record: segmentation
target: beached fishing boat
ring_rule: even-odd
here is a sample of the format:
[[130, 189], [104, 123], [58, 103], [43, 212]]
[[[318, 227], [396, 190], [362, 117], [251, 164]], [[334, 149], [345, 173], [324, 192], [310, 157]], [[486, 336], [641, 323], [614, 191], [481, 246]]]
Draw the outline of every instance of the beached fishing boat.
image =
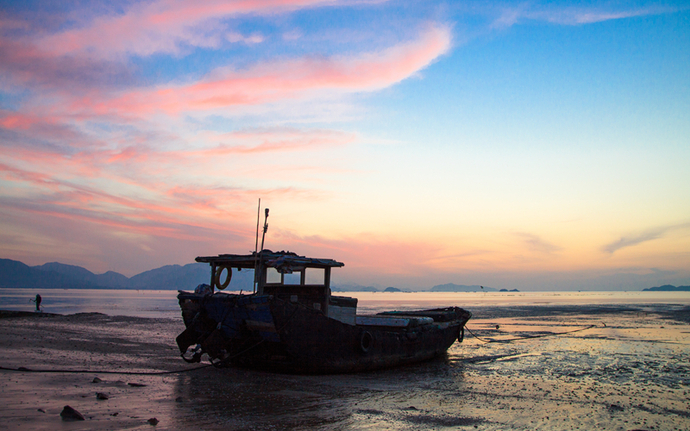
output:
[[[178, 298], [186, 328], [177, 338], [182, 357], [189, 362], [199, 362], [204, 353], [218, 366], [236, 365], [281, 372], [315, 374], [352, 372], [391, 367], [428, 360], [443, 355], [456, 340], [462, 341], [465, 324], [471, 316], [470, 312], [457, 307], [412, 311], [392, 311], [369, 315], [357, 315], [357, 298], [332, 295], [330, 287], [331, 269], [340, 267], [344, 264], [335, 260], [303, 257], [291, 252], [265, 250], [246, 255], [227, 254], [196, 258], [197, 262], [209, 263], [211, 268], [210, 285], [199, 285], [194, 292], [179, 291]], [[234, 272], [254, 269], [255, 291], [248, 294], [222, 292], [229, 284]]]

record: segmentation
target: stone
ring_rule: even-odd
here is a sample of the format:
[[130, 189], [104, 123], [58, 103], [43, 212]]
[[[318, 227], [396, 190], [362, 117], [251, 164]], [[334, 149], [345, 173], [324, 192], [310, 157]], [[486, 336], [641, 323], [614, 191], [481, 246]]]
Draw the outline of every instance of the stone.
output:
[[63, 409], [59, 416], [61, 416], [63, 421], [70, 421], [85, 420], [84, 416], [79, 412], [67, 404]]

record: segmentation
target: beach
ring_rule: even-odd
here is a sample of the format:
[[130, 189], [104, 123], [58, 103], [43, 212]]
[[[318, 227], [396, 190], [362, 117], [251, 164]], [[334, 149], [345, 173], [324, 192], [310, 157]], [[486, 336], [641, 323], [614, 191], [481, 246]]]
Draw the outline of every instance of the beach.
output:
[[[643, 304], [537, 305], [475, 307], [463, 343], [455, 343], [444, 358], [407, 367], [358, 374], [315, 376], [288, 375], [235, 368], [219, 369], [182, 362], [174, 340], [183, 329], [182, 319], [128, 317], [91, 313], [64, 315], [4, 311], [0, 320], [0, 367], [36, 370], [71, 370], [76, 372], [1, 371], [0, 396], [3, 407], [0, 418], [7, 429], [197, 429], [212, 430], [317, 429], [322, 430], [437, 429], [690, 430], [690, 309], [685, 305]], [[85, 421], [63, 421], [59, 414], [67, 404], [84, 415]], [[128, 373], [173, 372], [168, 374], [106, 374], [101, 371]], [[97, 399], [99, 392], [108, 399]]]

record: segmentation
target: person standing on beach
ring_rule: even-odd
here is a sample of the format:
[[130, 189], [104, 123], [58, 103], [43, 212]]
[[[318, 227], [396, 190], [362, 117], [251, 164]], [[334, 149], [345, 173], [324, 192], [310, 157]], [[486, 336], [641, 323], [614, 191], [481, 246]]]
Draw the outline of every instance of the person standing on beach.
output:
[[42, 297], [39, 295], [41, 294], [36, 294], [36, 298], [29, 301], [35, 302], [36, 306], [36, 312], [42, 311], [40, 309], [40, 307], [42, 301]]

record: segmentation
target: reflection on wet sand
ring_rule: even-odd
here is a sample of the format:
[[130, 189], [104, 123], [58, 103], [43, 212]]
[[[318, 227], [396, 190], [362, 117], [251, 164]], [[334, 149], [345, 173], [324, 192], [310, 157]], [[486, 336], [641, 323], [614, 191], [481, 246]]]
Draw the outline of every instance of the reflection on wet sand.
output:
[[[249, 370], [231, 369], [219, 370], [211, 369], [179, 377], [176, 390], [195, 413], [195, 423], [204, 428], [213, 427], [222, 424], [232, 429], [386, 429], [400, 428], [402, 424], [412, 425], [455, 426], [479, 423], [481, 419], [435, 412], [434, 408], [444, 402], [436, 396], [441, 392], [455, 392], [462, 389], [462, 368], [448, 363], [447, 359], [400, 369], [348, 375], [316, 376], [281, 375]], [[178, 421], [189, 420], [188, 409], [180, 409]]]
[[[479, 338], [467, 334], [463, 344], [454, 344], [443, 359], [397, 369], [350, 375], [318, 376], [284, 375], [233, 368], [223, 369], [208, 368], [164, 376], [143, 376], [94, 374], [37, 374], [2, 371], [1, 401], [6, 408], [0, 412], [0, 420], [16, 428], [51, 429], [61, 425], [59, 411], [69, 403], [88, 419], [82, 424], [69, 424], [69, 429], [152, 429], [146, 421], [153, 416], [160, 421], [156, 429], [256, 430], [279, 429], [358, 430], [478, 429], [483, 430], [584, 429], [690, 429], [689, 387], [690, 383], [690, 308], [667, 306], [605, 306], [497, 307], [475, 307], [469, 327]], [[90, 316], [0, 319], [0, 360], [3, 366], [60, 368], [71, 367], [117, 370], [158, 371], [189, 367], [177, 357], [173, 339], [181, 325], [179, 321]], [[554, 336], [506, 341], [517, 338], [568, 332], [591, 325], [591, 329]], [[96, 400], [96, 392], [107, 392], [109, 400]], [[128, 382], [137, 382], [147, 386], [130, 386]], [[92, 384], [94, 376], [103, 380]]]

